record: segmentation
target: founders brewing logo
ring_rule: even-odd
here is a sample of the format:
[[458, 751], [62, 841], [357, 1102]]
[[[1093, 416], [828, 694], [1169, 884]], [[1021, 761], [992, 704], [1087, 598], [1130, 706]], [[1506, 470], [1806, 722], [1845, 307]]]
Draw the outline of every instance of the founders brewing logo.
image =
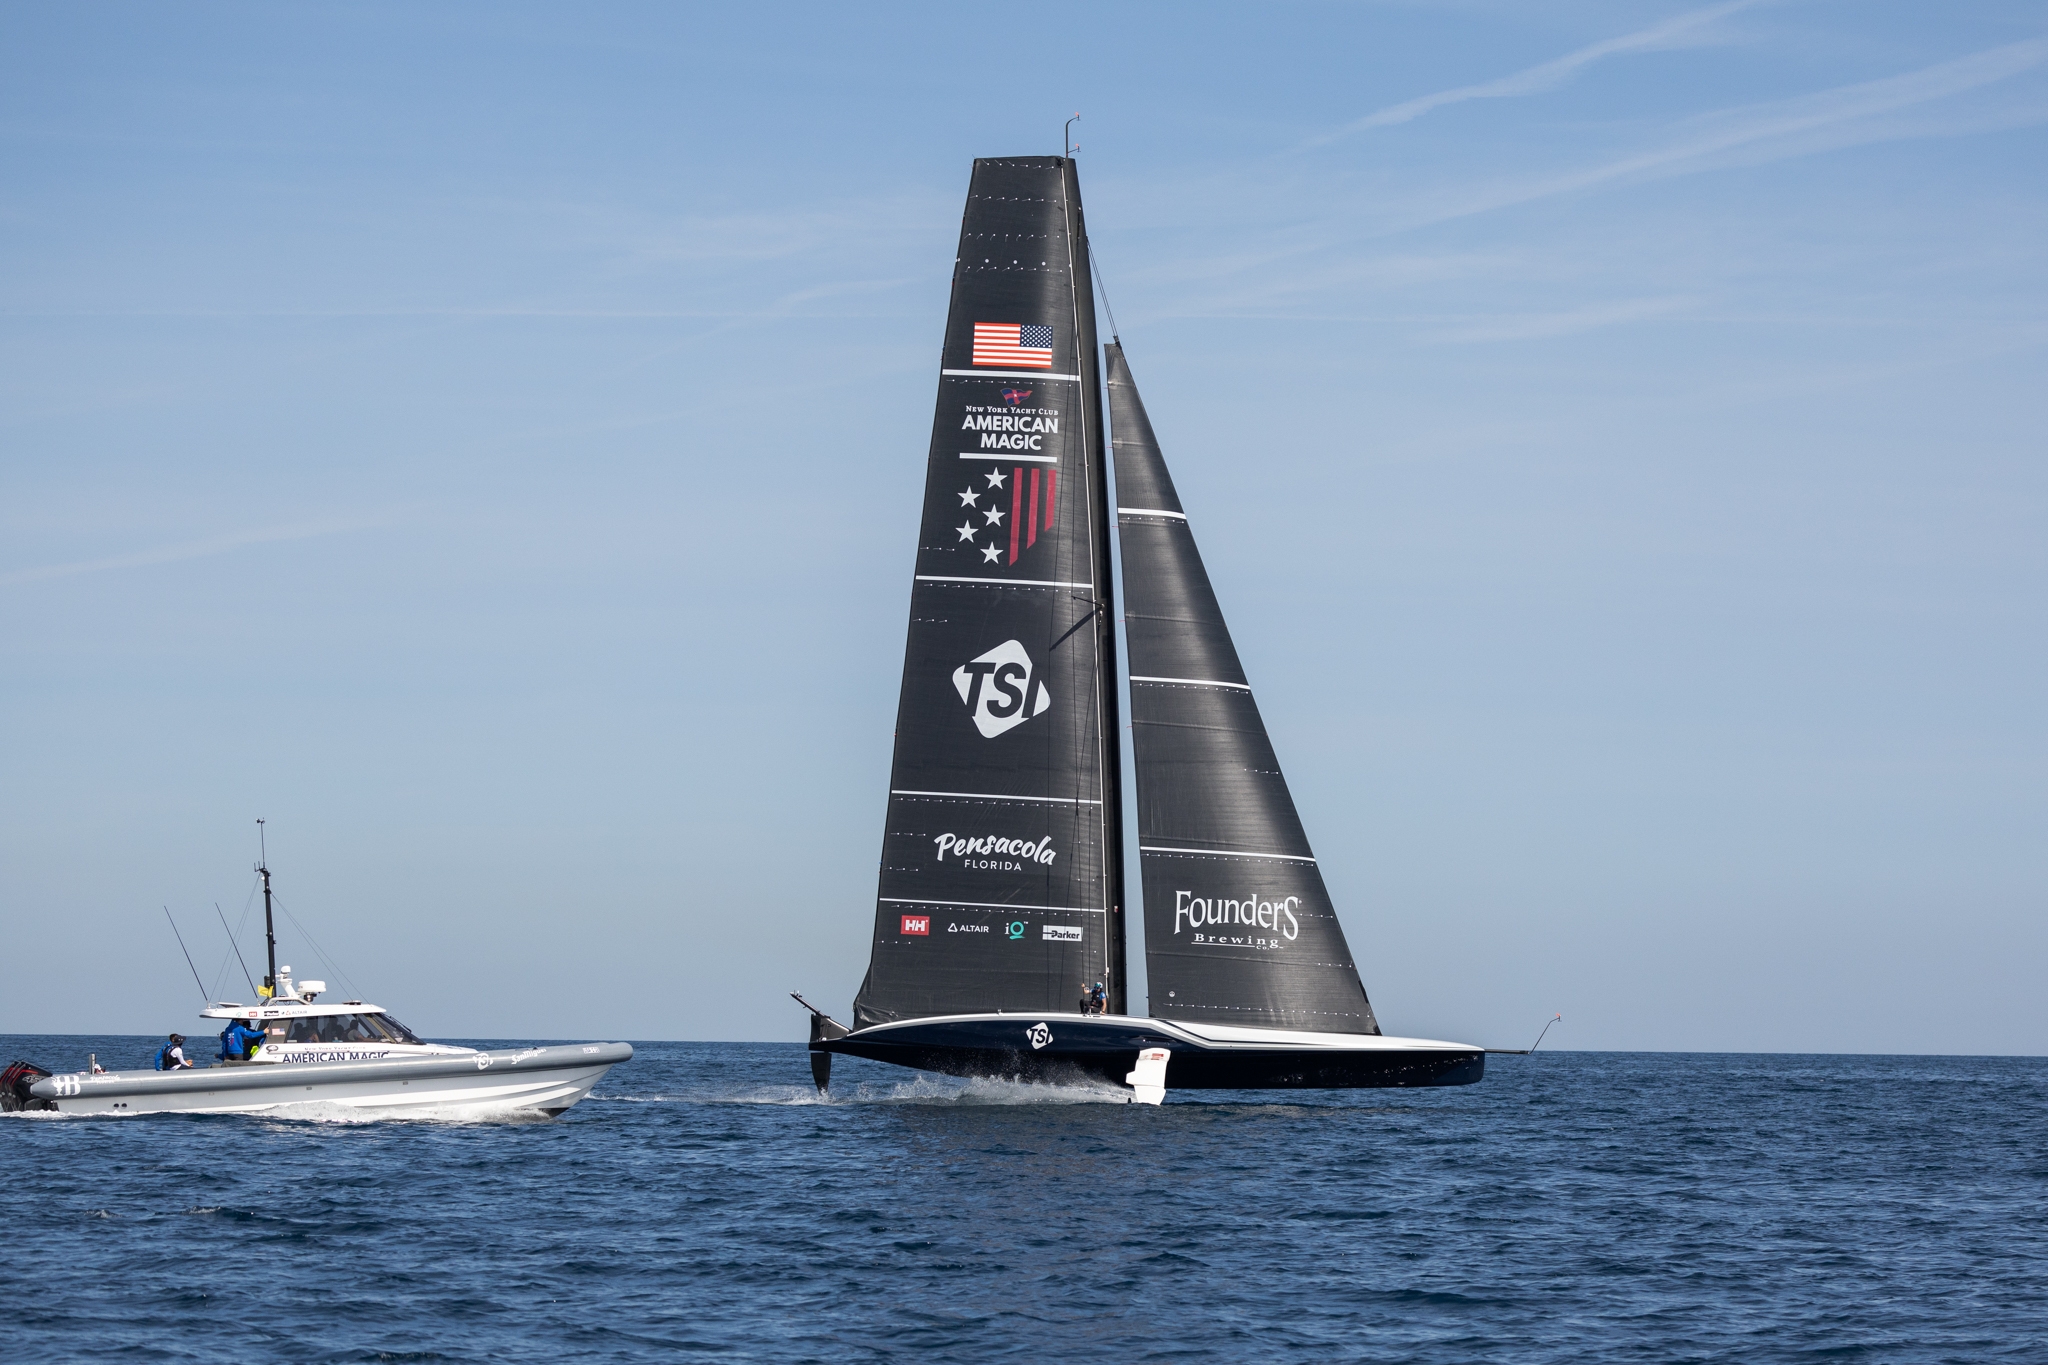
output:
[[996, 737], [1050, 708], [1050, 695], [1042, 681], [1033, 688], [1031, 659], [1020, 642], [1012, 638], [952, 672], [952, 681], [980, 733], [986, 738]]

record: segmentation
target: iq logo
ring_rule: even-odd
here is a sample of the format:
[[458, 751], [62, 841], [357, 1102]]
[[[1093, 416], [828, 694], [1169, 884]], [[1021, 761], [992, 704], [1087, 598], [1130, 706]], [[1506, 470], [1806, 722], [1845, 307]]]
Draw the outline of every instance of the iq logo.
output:
[[931, 917], [924, 915], [902, 915], [900, 933], [906, 935], [928, 936], [930, 932]]
[[1051, 707], [1049, 691], [1041, 681], [1033, 687], [1033, 666], [1029, 655], [1019, 640], [1008, 640], [953, 671], [952, 681], [982, 737], [993, 739]]

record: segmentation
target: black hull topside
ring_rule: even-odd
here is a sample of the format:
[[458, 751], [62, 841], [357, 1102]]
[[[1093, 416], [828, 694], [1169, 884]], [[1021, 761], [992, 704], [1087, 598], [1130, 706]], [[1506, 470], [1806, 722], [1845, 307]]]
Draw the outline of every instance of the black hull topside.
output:
[[1212, 1042], [1157, 1020], [1123, 1017], [1001, 1015], [923, 1020], [877, 1026], [833, 1038], [813, 1038], [812, 1052], [837, 1053], [954, 1076], [1058, 1083], [1097, 1079], [1122, 1085], [1143, 1048], [1163, 1047], [1172, 1051], [1166, 1081], [1168, 1089], [1332, 1089], [1466, 1085], [1483, 1079], [1485, 1056], [1483, 1049], [1399, 1040], [1360, 1036], [1360, 1048]]

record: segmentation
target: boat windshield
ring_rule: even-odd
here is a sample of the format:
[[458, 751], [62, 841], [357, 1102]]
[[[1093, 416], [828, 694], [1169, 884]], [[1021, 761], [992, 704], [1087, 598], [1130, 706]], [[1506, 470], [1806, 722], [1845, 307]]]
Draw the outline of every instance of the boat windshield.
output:
[[401, 1023], [388, 1015], [366, 1014], [344, 1014], [301, 1017], [290, 1020], [289, 1042], [298, 1043], [374, 1043], [389, 1042], [420, 1044], [420, 1039]]

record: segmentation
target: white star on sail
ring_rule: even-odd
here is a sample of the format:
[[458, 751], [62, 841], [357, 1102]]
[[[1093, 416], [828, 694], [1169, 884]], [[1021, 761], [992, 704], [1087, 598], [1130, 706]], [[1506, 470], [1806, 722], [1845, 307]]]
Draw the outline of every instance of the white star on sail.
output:
[[1004, 484], [1006, 476], [998, 469], [990, 472], [987, 476], [989, 484], [994, 488], [1001, 488]]
[[974, 506], [980, 493], [970, 487], [959, 495], [964, 506]]
[[984, 515], [986, 516], [988, 525], [999, 525], [1002, 519], [1005, 514], [1001, 510], [992, 508], [985, 511]]
[[976, 533], [977, 529], [969, 518], [961, 527], [957, 528], [961, 541], [972, 541]]
[[986, 561], [992, 563], [998, 562], [999, 558], [999, 549], [994, 545], [986, 547], [982, 547], [982, 552]]

